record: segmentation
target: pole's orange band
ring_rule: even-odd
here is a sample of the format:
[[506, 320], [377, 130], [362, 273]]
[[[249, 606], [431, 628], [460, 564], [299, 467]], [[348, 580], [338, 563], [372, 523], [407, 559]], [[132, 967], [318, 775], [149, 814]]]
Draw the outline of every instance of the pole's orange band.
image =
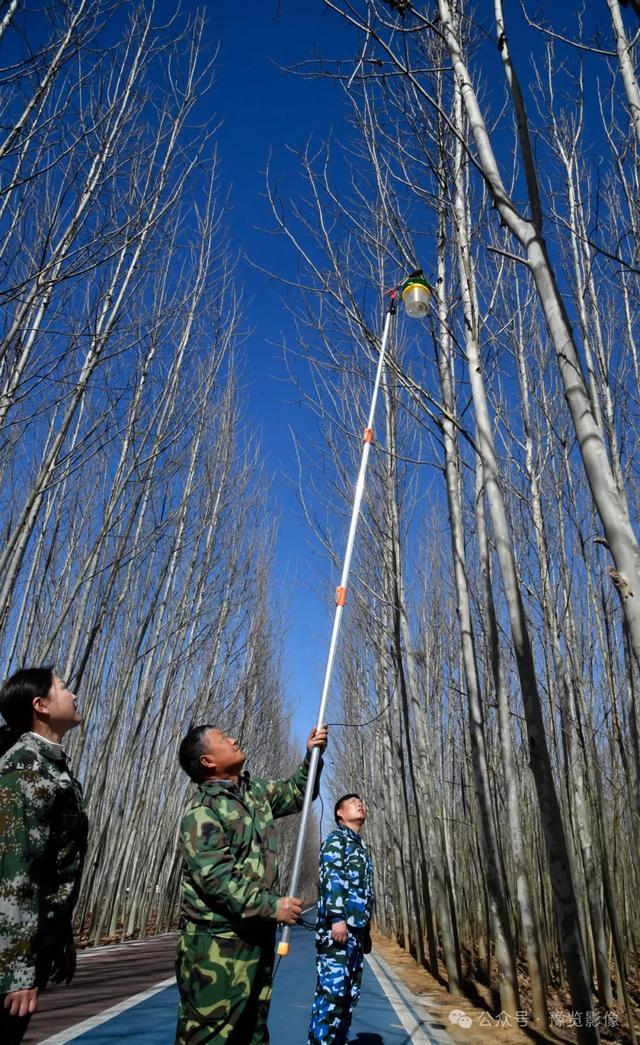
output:
[[336, 588], [335, 598], [336, 606], [344, 606], [346, 603], [347, 594], [346, 592], [346, 588], [340, 586]]
[[363, 440], [365, 444], [366, 443], [373, 444], [374, 440], [374, 433], [372, 428], [366, 428], [364, 432]]

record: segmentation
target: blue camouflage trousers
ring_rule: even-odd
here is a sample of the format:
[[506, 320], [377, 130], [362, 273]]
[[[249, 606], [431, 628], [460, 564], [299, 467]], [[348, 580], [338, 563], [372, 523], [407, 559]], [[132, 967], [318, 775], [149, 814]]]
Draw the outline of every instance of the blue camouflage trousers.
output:
[[348, 1039], [353, 1009], [359, 999], [363, 964], [363, 934], [350, 928], [347, 943], [339, 946], [333, 942], [330, 930], [324, 932], [317, 938], [317, 985], [311, 1015], [308, 1040], [308, 1045], [344, 1045]]

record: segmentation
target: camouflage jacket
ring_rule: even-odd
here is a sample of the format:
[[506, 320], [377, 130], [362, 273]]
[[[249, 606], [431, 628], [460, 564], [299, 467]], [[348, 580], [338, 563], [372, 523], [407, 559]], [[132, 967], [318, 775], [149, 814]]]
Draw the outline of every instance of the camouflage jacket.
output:
[[345, 826], [340, 826], [328, 835], [321, 846], [320, 861], [317, 928], [321, 934], [335, 921], [346, 921], [350, 927], [358, 929], [366, 928], [370, 921], [374, 904], [372, 863], [369, 850], [358, 833]]
[[87, 822], [80, 785], [71, 774], [62, 748], [27, 732], [0, 760], [0, 994], [45, 984], [52, 959], [72, 932], [71, 919], [78, 892], [87, 839]]
[[183, 860], [181, 891], [181, 919], [207, 929], [214, 935], [238, 931], [243, 919], [267, 919], [273, 923], [280, 894], [275, 889], [277, 874], [277, 852], [274, 820], [299, 811], [302, 807], [308, 772], [307, 758], [287, 781], [252, 778], [246, 772], [242, 774], [238, 786], [211, 780], [202, 784], [187, 807], [180, 826], [179, 850]]

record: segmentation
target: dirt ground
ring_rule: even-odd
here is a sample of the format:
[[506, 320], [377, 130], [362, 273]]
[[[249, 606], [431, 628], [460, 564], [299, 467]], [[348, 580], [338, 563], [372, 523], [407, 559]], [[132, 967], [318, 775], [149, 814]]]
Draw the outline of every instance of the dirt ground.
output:
[[[533, 1042], [546, 1043], [575, 1043], [577, 1039], [575, 1024], [570, 1012], [558, 1003], [550, 1015], [554, 1030], [546, 1035], [536, 1030], [525, 1012], [521, 1014], [518, 1026], [515, 1020], [501, 1015], [495, 1007], [492, 991], [476, 980], [467, 982], [467, 995], [449, 995], [445, 985], [437, 980], [401, 948], [378, 933], [373, 933], [374, 949], [388, 964], [414, 994], [420, 997], [444, 1026], [454, 1042], [467, 1045], [529, 1045]], [[595, 1013], [594, 1017], [600, 1029], [602, 1040], [621, 1044], [628, 1040], [616, 1013], [602, 1014]]]

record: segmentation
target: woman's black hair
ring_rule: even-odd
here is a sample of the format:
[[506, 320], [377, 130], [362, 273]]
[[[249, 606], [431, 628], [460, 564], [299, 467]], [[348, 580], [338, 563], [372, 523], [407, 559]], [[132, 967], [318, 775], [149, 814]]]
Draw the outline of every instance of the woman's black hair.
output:
[[34, 717], [33, 701], [47, 696], [53, 684], [54, 672], [52, 667], [46, 667], [20, 669], [6, 680], [0, 688], [0, 711], [6, 723], [0, 730], [0, 756], [8, 750], [14, 745], [21, 735], [32, 728]]

